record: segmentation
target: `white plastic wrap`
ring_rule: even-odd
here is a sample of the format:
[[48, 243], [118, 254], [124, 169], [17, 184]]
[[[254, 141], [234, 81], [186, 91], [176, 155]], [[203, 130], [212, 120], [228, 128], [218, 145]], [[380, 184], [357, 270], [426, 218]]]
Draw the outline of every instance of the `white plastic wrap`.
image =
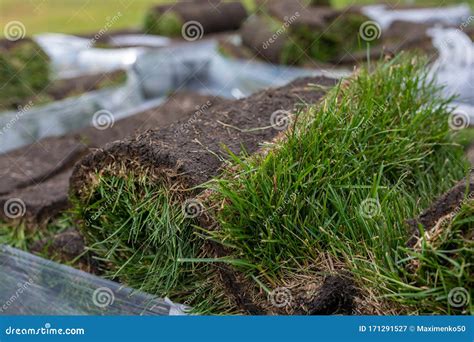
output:
[[67, 98], [44, 105], [38, 105], [26, 106], [19, 111], [0, 112], [0, 154], [31, 143], [45, 137], [61, 135], [80, 128], [92, 125], [93, 114], [100, 110], [108, 110], [116, 120], [126, 116], [136, 107], [144, 103], [145, 99], [143, 97], [139, 81], [134, 73], [128, 72], [126, 85], [89, 92], [79, 96]]
[[148, 294], [125, 287], [117, 283], [50, 261], [38, 257], [4, 245], [0, 245], [0, 315], [184, 315], [187, 307], [175, 304], [168, 299], [159, 299]]
[[54, 77], [59, 78], [68, 78], [97, 73], [99, 72], [103, 73], [120, 69], [126, 69], [135, 62], [138, 56], [147, 50], [141, 47], [136, 47], [117, 49], [101, 49], [92, 47], [93, 40], [65, 34], [47, 33], [33, 36], [35, 40], [48, 55], [50, 58]]
[[471, 11], [469, 5], [465, 4], [461, 4], [453, 6], [428, 8], [400, 9], [396, 10], [392, 9], [386, 5], [380, 4], [382, 5], [373, 5], [362, 7], [362, 13], [373, 20], [378, 22], [383, 30], [388, 28], [393, 22], [399, 20], [418, 23], [438, 23], [448, 25], [459, 25], [470, 18]]
[[457, 96], [453, 105], [458, 113], [463, 115], [467, 119], [465, 124], [474, 125], [474, 44], [467, 35], [459, 29], [449, 28], [433, 28], [428, 30], [428, 34], [432, 37], [434, 46], [437, 50], [439, 56], [430, 70], [431, 76], [435, 78], [437, 83], [444, 87], [443, 92], [446, 97]]

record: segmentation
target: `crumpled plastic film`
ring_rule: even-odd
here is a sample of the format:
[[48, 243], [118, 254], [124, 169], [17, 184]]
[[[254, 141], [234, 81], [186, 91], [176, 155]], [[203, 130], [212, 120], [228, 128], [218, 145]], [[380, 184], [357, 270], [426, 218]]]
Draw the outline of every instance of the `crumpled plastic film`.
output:
[[385, 5], [382, 4], [378, 5], [363, 6], [362, 13], [380, 24], [382, 30], [387, 29], [393, 22], [398, 20], [419, 23], [437, 23], [447, 25], [458, 25], [469, 19], [471, 12], [469, 5], [465, 4], [461, 4], [452, 6], [427, 8], [399, 9], [392, 9]]
[[126, 69], [136, 61], [137, 57], [146, 51], [146, 48], [140, 47], [135, 47], [116, 49], [108, 49], [94, 48], [92, 39], [83, 38], [71, 35], [53, 33], [35, 34], [34, 39], [48, 55], [50, 58], [54, 78], [68, 78], [97, 73], [103, 73], [121, 69]]
[[438, 58], [433, 64], [430, 70], [430, 74], [439, 85], [443, 86], [442, 92], [446, 98], [456, 96], [453, 106], [456, 113], [462, 116], [464, 121], [462, 126], [474, 125], [474, 44], [468, 36], [460, 29], [438, 27], [429, 29], [428, 34], [432, 37], [433, 45], [438, 50]]
[[244, 97], [267, 87], [275, 87], [283, 85], [299, 77], [324, 75], [328, 77], [337, 78], [348, 76], [351, 71], [344, 69], [317, 70], [277, 65], [254, 61], [231, 59], [222, 56], [218, 51], [217, 41], [209, 40], [208, 41], [196, 42], [150, 51], [138, 57], [137, 62], [133, 67], [142, 85], [145, 96], [151, 98], [164, 95], [172, 90], [191, 90], [205, 94], [216, 95], [228, 98], [237, 98]]
[[4, 245], [0, 245], [0, 315], [185, 315], [186, 306], [176, 304], [167, 298], [159, 299], [148, 294], [125, 287], [117, 283], [62, 265]]
[[125, 112], [129, 115], [131, 110], [144, 103], [144, 99], [140, 88], [139, 81], [134, 73], [128, 71], [126, 83], [122, 86], [92, 91], [79, 96], [68, 98], [43, 105], [39, 105], [25, 106], [16, 111], [0, 112], [0, 154], [8, 151], [34, 142], [44, 137], [61, 135], [80, 128], [92, 125], [94, 113], [103, 110], [110, 112], [115, 120], [125, 117]]

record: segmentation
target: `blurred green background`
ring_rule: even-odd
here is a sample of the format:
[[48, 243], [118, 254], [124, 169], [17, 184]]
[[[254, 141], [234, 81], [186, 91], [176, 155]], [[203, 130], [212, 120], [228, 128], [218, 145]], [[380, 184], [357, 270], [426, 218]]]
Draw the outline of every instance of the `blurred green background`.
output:
[[[113, 25], [112, 30], [127, 28], [139, 28], [142, 24], [145, 13], [148, 8], [156, 4], [174, 2], [163, 0], [0, 0], [0, 22], [2, 27], [11, 20], [21, 21], [25, 25], [27, 35], [44, 32], [83, 33], [93, 33], [99, 31], [104, 25], [108, 19], [114, 17], [119, 11], [122, 15]], [[440, 6], [450, 4], [464, 2], [457, 0], [393, 0], [386, 3], [430, 5]], [[377, 2], [369, 0], [333, 0], [333, 5], [337, 7], [348, 5], [357, 5]], [[251, 11], [254, 7], [253, 0], [244, 0], [246, 7]], [[467, 0], [473, 7], [474, 0]], [[0, 37], [4, 31], [0, 30]]]

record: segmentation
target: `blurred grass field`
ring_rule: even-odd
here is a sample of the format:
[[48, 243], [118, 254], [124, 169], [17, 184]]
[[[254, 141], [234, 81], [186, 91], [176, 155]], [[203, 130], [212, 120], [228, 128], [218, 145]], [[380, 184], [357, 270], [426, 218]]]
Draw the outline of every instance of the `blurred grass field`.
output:
[[[118, 20], [114, 22], [112, 30], [127, 28], [141, 27], [146, 10], [155, 4], [174, 2], [169, 0], [0, 0], [0, 22], [2, 27], [11, 20], [21, 21], [25, 25], [27, 36], [43, 32], [84, 33], [94, 33], [103, 28], [108, 18], [112, 18], [120, 12], [122, 14]], [[404, 4], [429, 4], [437, 6], [456, 3], [460, 3], [462, 1], [450, 0], [392, 0], [388, 2]], [[374, 3], [374, 0], [333, 0], [333, 4], [338, 7], [351, 5]], [[248, 10], [254, 7], [253, 0], [243, 0]], [[473, 6], [474, 0], [466, 0]], [[0, 36], [3, 36], [3, 30], [0, 30]]]

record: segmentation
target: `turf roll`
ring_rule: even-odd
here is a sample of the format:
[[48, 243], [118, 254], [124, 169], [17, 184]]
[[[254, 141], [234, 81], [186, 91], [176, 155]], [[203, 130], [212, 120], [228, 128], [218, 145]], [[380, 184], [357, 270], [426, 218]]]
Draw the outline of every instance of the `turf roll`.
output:
[[[71, 132], [63, 136], [43, 138], [36, 143], [19, 148], [4, 154], [0, 155], [0, 204], [2, 208], [14, 199], [21, 203], [24, 208], [22, 215], [9, 215], [4, 210], [0, 211], [0, 219], [5, 221], [14, 226], [21, 222], [25, 222], [30, 226], [42, 226], [57, 215], [59, 211], [66, 209], [69, 204], [68, 198], [69, 178], [72, 172], [73, 165], [91, 149], [101, 147], [110, 142], [125, 138], [137, 130], [155, 129], [168, 125], [172, 122], [193, 115], [193, 110], [198, 111], [200, 107], [212, 103], [216, 104], [225, 100], [215, 96], [208, 96], [190, 92], [173, 93], [162, 105], [113, 122], [113, 113], [101, 115], [103, 118], [114, 124], [106, 129], [98, 129], [93, 126], [82, 128]], [[87, 83], [89, 77], [82, 79]], [[77, 86], [83, 86], [82, 80]], [[89, 78], [94, 81], [95, 76]]]
[[190, 117], [158, 130], [147, 131], [133, 137], [108, 144], [105, 148], [94, 151], [77, 163], [70, 181], [70, 191], [76, 211], [83, 224], [82, 232], [91, 251], [97, 255], [106, 273], [132, 286], [160, 295], [173, 295], [177, 298], [187, 299], [178, 295], [195, 280], [190, 274], [195, 272], [195, 263], [178, 263], [178, 260], [199, 256], [202, 246], [195, 242], [196, 236], [191, 225], [196, 223], [195, 218], [201, 209], [200, 203], [193, 200], [200, 190], [196, 188], [219, 173], [227, 160], [237, 155], [253, 153], [260, 148], [262, 143], [270, 141], [289, 125], [289, 120], [307, 105], [317, 103], [326, 91], [336, 84], [335, 80], [322, 77], [311, 77], [297, 80], [283, 87], [262, 91], [244, 99], [216, 104], [208, 103]]
[[340, 57], [348, 52], [354, 52], [360, 49], [359, 27], [368, 19], [355, 9], [350, 9], [343, 12], [327, 7], [321, 7], [305, 6], [297, 2], [276, 1], [263, 5], [263, 14], [245, 22], [241, 31], [243, 44], [253, 50], [257, 55], [266, 60], [274, 63], [291, 64], [302, 64], [311, 60], [322, 62], [337, 62]]
[[45, 52], [32, 40], [28, 38], [24, 38], [16, 41], [12, 41], [5, 39], [0, 40], [0, 82], [2, 85], [2, 90], [0, 93], [0, 110], [16, 109], [17, 106], [25, 104], [29, 98], [35, 95], [49, 85], [49, 59]]
[[227, 2], [215, 1], [196, 1], [192, 2], [181, 2], [171, 5], [162, 5], [151, 8], [145, 18], [144, 28], [145, 32], [152, 34], [171, 36], [178, 36], [183, 35], [185, 39], [194, 40], [199, 38], [206, 34], [218, 32], [236, 30], [247, 17], [247, 13], [243, 5], [238, 1]]

